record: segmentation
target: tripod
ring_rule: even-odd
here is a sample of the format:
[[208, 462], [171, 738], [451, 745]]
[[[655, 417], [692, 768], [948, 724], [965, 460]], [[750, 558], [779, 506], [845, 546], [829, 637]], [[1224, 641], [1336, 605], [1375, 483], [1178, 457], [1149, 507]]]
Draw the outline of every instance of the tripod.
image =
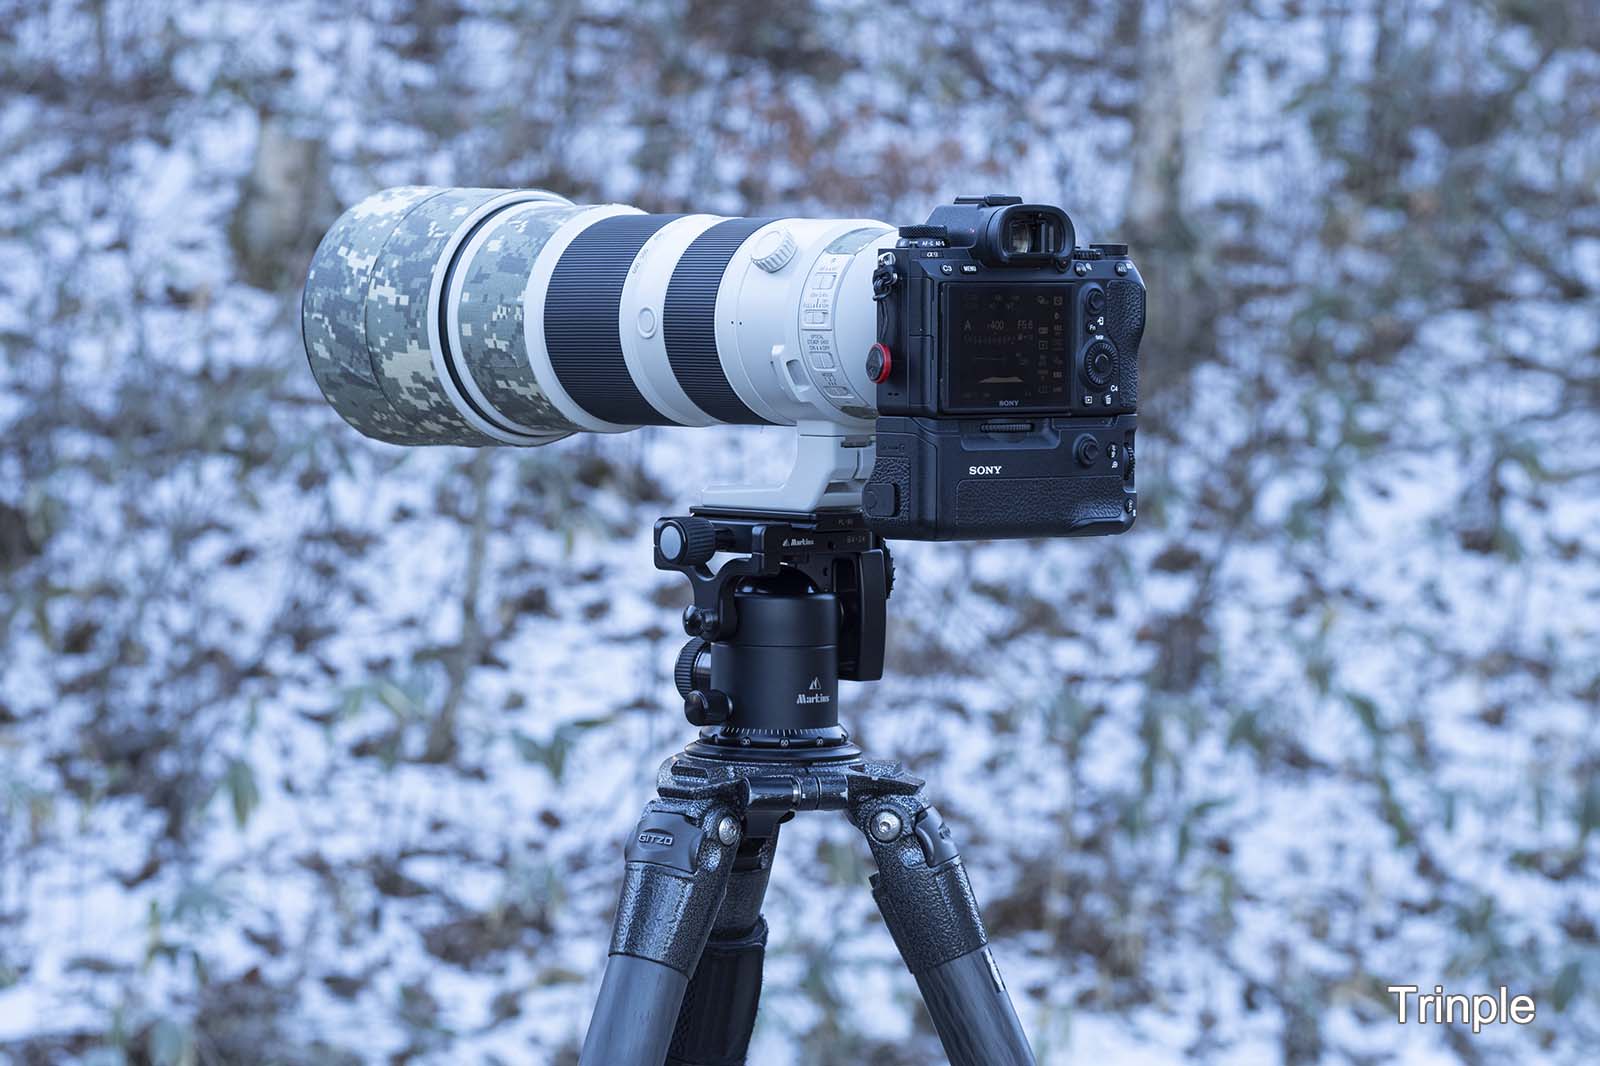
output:
[[[864, 526], [859, 512], [820, 512], [797, 518], [699, 510], [688, 516], [662, 518], [655, 526], [655, 565], [686, 574], [695, 594], [683, 623], [692, 638], [678, 658], [674, 675], [689, 721], [700, 728], [699, 739], [661, 765], [656, 790], [625, 849], [626, 870], [602, 984], [579, 1066], [743, 1066], [757, 1010], [767, 929], [760, 912], [781, 825], [802, 810], [841, 810], [865, 836], [879, 871], [871, 879], [873, 895], [899, 951], [917, 983], [952, 1066], [1033, 1066], [1035, 1061], [991, 954], [972, 889], [949, 830], [916, 778], [896, 764], [867, 759], [838, 722], [838, 680], [876, 680], [882, 676], [886, 609], [894, 575], [887, 547]], [[735, 555], [714, 572], [707, 565], [718, 551]]]

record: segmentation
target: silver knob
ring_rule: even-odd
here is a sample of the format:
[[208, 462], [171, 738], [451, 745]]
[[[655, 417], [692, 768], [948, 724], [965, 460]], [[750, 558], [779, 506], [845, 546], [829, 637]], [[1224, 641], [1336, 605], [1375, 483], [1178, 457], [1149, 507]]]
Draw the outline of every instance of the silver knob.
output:
[[798, 249], [794, 238], [787, 229], [768, 230], [757, 241], [752, 251], [753, 260], [758, 267], [770, 273], [778, 272], [793, 259]]

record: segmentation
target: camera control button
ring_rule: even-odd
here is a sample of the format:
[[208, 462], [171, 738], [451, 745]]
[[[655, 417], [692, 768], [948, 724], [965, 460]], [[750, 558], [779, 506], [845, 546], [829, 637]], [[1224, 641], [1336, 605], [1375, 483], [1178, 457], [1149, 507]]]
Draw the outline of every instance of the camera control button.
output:
[[950, 275], [954, 273], [954, 265], [947, 263], [941, 264], [941, 272], [946, 275]]
[[1096, 389], [1104, 389], [1117, 374], [1117, 354], [1115, 349], [1108, 341], [1097, 341], [1089, 347], [1083, 358], [1082, 373], [1086, 381]]
[[876, 482], [865, 485], [862, 491], [862, 501], [863, 511], [869, 516], [879, 518], [891, 518], [899, 512], [899, 495], [895, 484], [884, 482]]
[[1085, 306], [1092, 315], [1098, 315], [1104, 310], [1106, 301], [1105, 290], [1098, 288], [1092, 288], [1085, 294]]
[[1102, 454], [1102, 448], [1097, 438], [1090, 434], [1083, 434], [1078, 437], [1074, 445], [1074, 456], [1079, 465], [1086, 467], [1093, 467], [1099, 460]]
[[869, 350], [866, 362], [866, 369], [869, 380], [876, 384], [882, 384], [888, 379], [892, 366], [892, 358], [890, 350], [887, 346], [880, 342], [872, 345]]
[[977, 274], [979, 271], [979, 267], [975, 264], [963, 264], [960, 269], [963, 274]]

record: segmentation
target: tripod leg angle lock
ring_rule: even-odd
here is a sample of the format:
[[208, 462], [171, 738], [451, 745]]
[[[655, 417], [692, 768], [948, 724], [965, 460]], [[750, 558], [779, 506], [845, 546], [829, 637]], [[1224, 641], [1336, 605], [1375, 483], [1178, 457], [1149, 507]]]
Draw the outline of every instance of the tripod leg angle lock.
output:
[[[875, 680], [882, 676], [886, 613], [894, 573], [887, 548], [854, 511], [787, 516], [701, 511], [661, 519], [655, 526], [655, 564], [687, 575], [694, 595], [683, 622], [692, 639], [680, 655], [674, 676], [700, 738], [660, 767], [656, 792], [627, 843], [624, 881], [605, 972], [579, 1066], [743, 1066], [757, 1012], [767, 928], [761, 910], [781, 826], [802, 810], [839, 810], [863, 833], [877, 865], [871, 891], [901, 956], [915, 978], [952, 1066], [1031, 1066], [1035, 1062], [991, 953], [970, 883], [948, 828], [925, 794], [924, 783], [895, 764], [866, 759], [838, 722], [838, 680]], [[709, 563], [720, 552], [732, 556], [714, 571]]]

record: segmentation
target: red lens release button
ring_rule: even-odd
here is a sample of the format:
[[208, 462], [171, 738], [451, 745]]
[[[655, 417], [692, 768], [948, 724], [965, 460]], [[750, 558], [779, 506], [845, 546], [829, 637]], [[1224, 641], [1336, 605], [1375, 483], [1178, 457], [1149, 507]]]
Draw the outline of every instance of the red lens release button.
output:
[[890, 374], [892, 363], [892, 358], [889, 348], [882, 343], [875, 343], [870, 347], [866, 363], [866, 368], [869, 379], [876, 384], [882, 384], [887, 380]]

